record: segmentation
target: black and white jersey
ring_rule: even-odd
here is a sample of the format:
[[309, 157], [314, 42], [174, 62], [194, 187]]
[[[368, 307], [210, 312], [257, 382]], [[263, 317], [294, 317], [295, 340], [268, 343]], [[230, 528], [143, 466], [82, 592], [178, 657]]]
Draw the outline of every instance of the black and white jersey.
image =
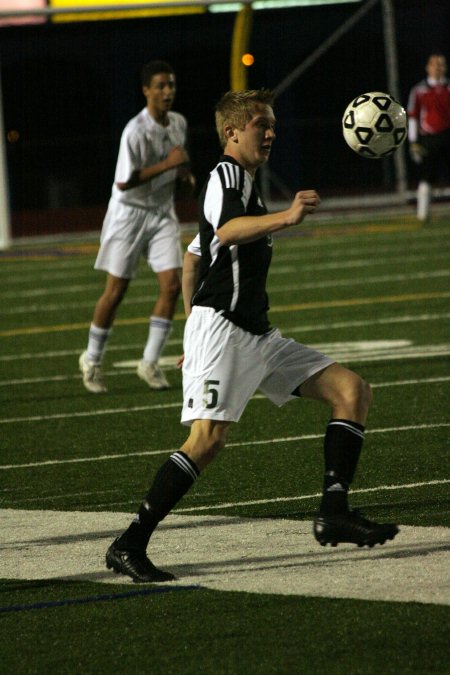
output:
[[224, 155], [211, 174], [199, 198], [199, 234], [190, 247], [191, 251], [201, 255], [200, 274], [192, 300], [193, 305], [212, 307], [238, 326], [256, 335], [263, 334], [271, 330], [267, 314], [269, 308], [266, 287], [267, 276], [272, 254], [272, 239], [269, 235], [251, 243], [222, 246], [215, 232], [233, 218], [251, 215], [261, 216], [267, 213], [254, 181], [250, 174], [231, 157]]

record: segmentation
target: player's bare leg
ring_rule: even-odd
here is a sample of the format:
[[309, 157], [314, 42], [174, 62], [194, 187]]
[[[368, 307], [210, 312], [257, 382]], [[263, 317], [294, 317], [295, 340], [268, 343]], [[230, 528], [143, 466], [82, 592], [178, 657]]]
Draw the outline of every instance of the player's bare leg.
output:
[[104, 290], [97, 302], [89, 332], [89, 336], [87, 349], [82, 353], [79, 359], [79, 367], [82, 374], [84, 386], [92, 393], [102, 393], [107, 391], [102, 375], [101, 366], [104, 353], [117, 310], [128, 288], [129, 280], [120, 278], [108, 273]]
[[192, 460], [201, 471], [215, 458], [218, 453], [225, 445], [230, 425], [230, 422], [210, 420], [196, 420], [192, 423], [190, 434], [185, 443], [181, 446], [181, 450]]
[[178, 269], [170, 269], [156, 274], [159, 286], [159, 294], [150, 318], [148, 339], [144, 351], [142, 360], [138, 364], [137, 375], [153, 389], [166, 389], [170, 387], [169, 383], [160, 368], [158, 362], [172, 328], [172, 321], [177, 301], [180, 294], [181, 286]]
[[99, 328], [107, 329], [113, 325], [117, 310], [128, 288], [130, 280], [118, 277], [108, 273], [106, 280], [105, 288], [102, 294], [98, 300], [95, 308], [92, 323]]

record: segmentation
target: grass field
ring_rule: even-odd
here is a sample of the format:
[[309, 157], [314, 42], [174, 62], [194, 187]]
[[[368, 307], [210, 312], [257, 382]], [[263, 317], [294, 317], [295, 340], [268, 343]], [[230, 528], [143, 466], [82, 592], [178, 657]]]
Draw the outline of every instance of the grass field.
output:
[[173, 364], [181, 351], [183, 324], [180, 305], [164, 361], [173, 389], [153, 393], [133, 373], [147, 335], [147, 319], [156, 287], [143, 266], [121, 308], [104, 364], [109, 392], [96, 397], [83, 389], [77, 369], [78, 356], [85, 346], [93, 307], [103, 285], [103, 276], [92, 270], [97, 244], [92, 239], [28, 244], [13, 248], [0, 258], [1, 364], [0, 552], [0, 650], [4, 673], [43, 673], [450, 673], [448, 551], [450, 547], [449, 393], [449, 286], [450, 218], [443, 215], [424, 228], [412, 218], [402, 217], [309, 225], [297, 236], [276, 237], [269, 286], [272, 322], [285, 334], [323, 350], [358, 372], [373, 385], [374, 398], [362, 457], [352, 492], [352, 502], [370, 518], [397, 521], [402, 530], [394, 542], [364, 552], [351, 546], [321, 549], [311, 537], [310, 522], [318, 505], [322, 471], [322, 436], [328, 417], [328, 409], [310, 401], [292, 402], [280, 410], [258, 395], [250, 402], [240, 424], [231, 430], [229, 446], [189, 492], [155, 537], [155, 563], [175, 571], [178, 581], [163, 586], [135, 585], [106, 571], [103, 562], [106, 547], [134, 511], [158, 465], [184, 440], [186, 432], [179, 423], [182, 377]]

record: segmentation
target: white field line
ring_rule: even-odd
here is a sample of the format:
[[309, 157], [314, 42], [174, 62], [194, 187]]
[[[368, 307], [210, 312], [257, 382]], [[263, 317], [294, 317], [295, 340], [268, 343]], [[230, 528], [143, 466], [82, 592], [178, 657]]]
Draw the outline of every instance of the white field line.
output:
[[[404, 269], [409, 262], [432, 261], [430, 260], [448, 259], [448, 254], [440, 252], [432, 255], [410, 255], [394, 256], [387, 261], [384, 257], [378, 258], [374, 257], [370, 258], [363, 258], [352, 260], [339, 260], [332, 262], [305, 264], [301, 264], [301, 272], [306, 272], [311, 271], [318, 272], [326, 270], [339, 269], [353, 269], [362, 268], [366, 269], [373, 266], [385, 265], [388, 263], [400, 263]], [[78, 293], [93, 290], [99, 290], [100, 287], [98, 281], [94, 283], [90, 283], [65, 286], [61, 284], [51, 288], [45, 287], [36, 287], [32, 289], [22, 291], [18, 290], [8, 291], [0, 294], [0, 300], [16, 300], [20, 298], [33, 298], [72, 293]], [[290, 273], [294, 271], [298, 271], [298, 265], [282, 266], [277, 266], [275, 263], [271, 268], [271, 277], [277, 275]], [[133, 281], [133, 286], [148, 286], [149, 282], [148, 278], [143, 279], [137, 279]]]
[[[201, 506], [177, 509], [176, 513], [184, 513], [200, 511], [204, 511], [212, 509], [224, 509], [236, 507], [264, 504], [306, 500], [310, 499], [321, 498], [322, 492], [306, 495], [299, 495], [292, 497], [282, 497], [243, 501], [241, 502], [231, 502], [207, 506]], [[436, 479], [436, 480], [396, 485], [382, 485], [370, 488], [358, 488], [350, 490], [350, 494], [360, 494], [374, 492], [392, 491], [417, 488], [435, 485], [442, 485], [450, 483], [450, 479]]]
[[[71, 375], [58, 375], [46, 377], [20, 378], [0, 381], [0, 387], [7, 386], [13, 386], [33, 384], [39, 384], [51, 382], [59, 382], [73, 380], [79, 380], [80, 374], [73, 374]], [[412, 380], [405, 380], [394, 382], [379, 383], [375, 384], [371, 383], [372, 388], [411, 385], [419, 384], [436, 383], [448, 381], [450, 377], [444, 376], [440, 377], [436, 377]], [[114, 370], [104, 371], [105, 377], [115, 377], [123, 375], [134, 374], [136, 370], [135, 366], [128, 368], [117, 368]], [[162, 366], [162, 370], [175, 369], [175, 367]], [[136, 364], [139, 362], [136, 359]]]
[[[411, 232], [407, 231], [403, 235], [397, 231], [383, 231], [379, 230], [375, 232], [376, 240], [374, 240], [374, 232], [361, 232], [352, 225], [354, 231], [348, 232], [344, 237], [341, 232], [337, 232], [335, 236], [329, 235], [325, 237], [319, 232], [319, 236], [315, 237], [314, 226], [310, 220], [309, 223], [303, 230], [291, 230], [278, 233], [274, 235], [275, 240], [289, 240], [289, 248], [303, 248], [307, 246], [314, 248], [318, 245], [325, 248], [328, 247], [334, 248], [340, 245], [346, 252], [346, 247], [349, 246], [349, 237], [356, 236], [358, 241], [352, 240], [351, 244], [358, 247], [364, 248], [364, 242], [376, 242], [374, 248], [378, 247], [380, 241], [387, 240], [389, 247], [392, 242], [395, 245], [399, 243], [405, 245], [411, 236]], [[442, 240], [442, 236], [449, 234], [449, 228], [444, 226], [438, 228], [418, 229], [414, 231], [413, 235], [416, 242], [430, 242]], [[370, 223], [376, 226], [380, 224], [379, 219], [378, 222]]]
[[[103, 281], [99, 277], [96, 282], [80, 284], [58, 284], [54, 286], [35, 287], [31, 289], [21, 291], [19, 290], [0, 293], [0, 300], [16, 300], [20, 298], [38, 298], [53, 295], [58, 295], [72, 293], [79, 293], [91, 290], [101, 292], [103, 289]], [[148, 287], [150, 279], [137, 279], [133, 280], [133, 286], [144, 286]]]
[[373, 326], [376, 325], [389, 325], [399, 323], [412, 323], [422, 321], [440, 321], [450, 318], [450, 313], [437, 313], [433, 314], [423, 314], [396, 316], [390, 317], [361, 320], [344, 321], [328, 323], [304, 325], [285, 328], [285, 332], [312, 332], [318, 330], [335, 330], [345, 328]]
[[[143, 412], [151, 410], [160, 410], [167, 409], [179, 406], [181, 409], [181, 402], [170, 403], [144, 406], [138, 406], [126, 408], [102, 409], [69, 413], [58, 413], [47, 415], [0, 419], [0, 424], [44, 421], [54, 419], [66, 419], [114, 414], [118, 414], [136, 412]], [[420, 380], [405, 380], [401, 382], [374, 384], [370, 385], [373, 387], [403, 386], [428, 383], [433, 384], [449, 381], [449, 377], [443, 376], [441, 377], [428, 378]], [[44, 382], [55, 381], [61, 381], [61, 378], [67, 379], [79, 379], [79, 376], [71, 375], [73, 376], [56, 376], [53, 378], [47, 378], [43, 380]], [[106, 375], [130, 374], [134, 373], [134, 370], [125, 370], [113, 371]], [[24, 384], [29, 384], [30, 380], [22, 382], [9, 381], [9, 385]], [[255, 394], [251, 400], [256, 400], [266, 398], [261, 394]], [[31, 380], [31, 384], [42, 381], [39, 378]], [[382, 355], [369, 360], [382, 360]], [[426, 357], [430, 356], [429, 351], [426, 351]], [[450, 354], [450, 349], [443, 353]], [[364, 358], [359, 358], [360, 361], [364, 361]], [[397, 358], [405, 358], [403, 355]], [[0, 383], [6, 386], [8, 383]]]
[[[284, 238], [275, 236], [277, 249], [276, 259], [299, 260], [303, 254], [309, 259], [311, 255], [311, 248], [318, 249], [332, 248], [329, 251], [324, 250], [320, 253], [329, 257], [353, 256], [383, 253], [387, 259], [398, 250], [404, 251], [405, 245], [404, 240], [395, 239], [392, 234], [389, 235], [392, 240], [389, 244], [370, 245], [366, 246], [363, 241], [360, 246], [354, 245], [348, 247], [348, 241], [340, 236], [323, 238], [289, 237], [289, 250], [298, 249], [295, 253], [282, 253], [278, 246], [282, 247]], [[8, 284], [34, 282], [38, 274], [40, 280], [58, 280], [73, 277], [72, 269], [77, 270], [81, 268], [93, 272], [93, 261], [95, 257], [95, 251], [91, 255], [84, 253], [78, 257], [67, 256], [56, 258], [41, 264], [33, 258], [33, 273], [19, 271], [11, 274], [12, 268], [17, 267], [22, 268], [27, 258], [17, 262], [1, 261], [3, 266], [8, 265], [9, 275]], [[438, 249], [443, 251], [443, 242], [439, 235], [446, 234], [448, 230], [437, 230], [432, 233], [428, 233], [412, 244], [408, 244], [408, 251], [419, 252], [423, 250]], [[58, 271], [49, 271], [49, 264], [55, 269]], [[340, 250], [340, 246], [344, 247], [344, 251]]]
[[[79, 356], [84, 346], [75, 349], [39, 352], [31, 352], [20, 354], [0, 355], [0, 362], [5, 361], [11, 361], [28, 359], [55, 358], [70, 356], [75, 355]], [[108, 352], [123, 351], [130, 351], [134, 349], [138, 349], [142, 350], [143, 346], [143, 342], [138, 343], [131, 343], [123, 345], [108, 345]], [[182, 344], [182, 338], [168, 340], [166, 344], [168, 346]]]
[[[369, 246], [351, 247], [347, 248], [343, 251], [335, 248], [325, 251], [313, 251], [319, 256], [330, 258], [337, 258], [342, 259], [345, 255], [345, 258], [365, 256], [376, 256], [383, 254], [387, 264], [392, 257], [405, 250], [405, 242], [401, 242], [394, 246], [390, 244], [377, 246]], [[301, 261], [303, 257], [310, 260], [313, 252], [308, 248], [307, 250], [291, 246], [291, 242], [289, 242], [289, 252], [280, 251], [276, 246], [274, 254], [274, 264], [278, 261], [284, 262], [289, 261]], [[428, 253], [434, 249], [443, 251], [446, 247], [437, 242], [419, 242], [408, 248], [408, 253]], [[292, 251], [293, 248], [297, 250]]]
[[[280, 285], [271, 286], [269, 290], [270, 295], [287, 291], [295, 291], [299, 290], [325, 288], [330, 287], [361, 286], [361, 279], [353, 277], [345, 279], [330, 279], [322, 281], [317, 281], [298, 284]], [[392, 274], [369, 277], [364, 277], [363, 281], [364, 285], [369, 284], [386, 283], [442, 278], [450, 276], [450, 269], [443, 269], [430, 272], [418, 272], [411, 274]]]
[[40, 416], [9, 418], [0, 420], [0, 424], [16, 423], [21, 422], [33, 422], [57, 419], [69, 419], [105, 415], [114, 415], [122, 413], [142, 412], [152, 410], [158, 410], [176, 407], [181, 407], [180, 401], [172, 403], [160, 404], [145, 406], [134, 406], [127, 408], [104, 409], [93, 411], [84, 411], [69, 413], [62, 413]]
[[[354, 256], [362, 255], [375, 257], [381, 252], [387, 263], [391, 260], [391, 255], [399, 249], [403, 252], [405, 246], [404, 241], [390, 232], [382, 233], [377, 231], [377, 242], [388, 240], [389, 244], [381, 243], [364, 245], [373, 238], [373, 234], [369, 233], [359, 246], [353, 241], [350, 247], [348, 238], [340, 234], [334, 237], [332, 235], [315, 237], [313, 232], [309, 230], [304, 233], [299, 232], [297, 236], [281, 237], [274, 237], [281, 240], [280, 249], [283, 245], [285, 239], [289, 239], [289, 251], [295, 250], [295, 253], [284, 254], [281, 249], [277, 250], [276, 259], [282, 260], [284, 255], [288, 261], [295, 255], [295, 260], [300, 260], [303, 256], [310, 259], [312, 252], [329, 257]], [[16, 261], [3, 260], [1, 267], [8, 270], [8, 285], [30, 281], [36, 282], [37, 278], [42, 280], [63, 279], [73, 275], [71, 269], [84, 273], [93, 271], [92, 265], [95, 258], [95, 250], [91, 255], [84, 253], [78, 257], [66, 256], [56, 257], [49, 253], [51, 260], [45, 259], [41, 262], [35, 258], [41, 254], [42, 245], [33, 259], [33, 272], [29, 273], [22, 271], [27, 258]], [[441, 236], [449, 233], [447, 228], [437, 228], [431, 232], [419, 231], [415, 232], [415, 242], [408, 244], [408, 252], [417, 252], [437, 248], [442, 251], [443, 240]], [[49, 272], [49, 263], [55, 271]], [[360, 238], [360, 233], [355, 233]]]
[[[231, 502], [182, 508], [175, 508], [174, 513], [180, 514], [238, 507], [301, 501], [320, 498], [323, 494], [321, 492], [312, 494], [269, 498], [252, 500]], [[356, 488], [350, 490], [350, 495], [359, 494], [420, 488], [438, 485], [445, 485], [450, 483], [450, 479], [443, 479], [393, 485], [381, 485], [369, 488]], [[74, 498], [94, 496], [116, 492], [118, 488], [93, 491], [83, 491], [75, 493], [69, 493], [50, 495], [43, 497], [34, 496], [33, 498], [20, 499], [21, 504], [28, 502], [38, 503], [58, 499]], [[131, 504], [136, 504], [136, 499], [131, 499], [114, 502], [110, 501], [104, 504], [100, 504], [96, 503], [96, 508], [100, 508], [104, 506]]]
[[[47, 377], [40, 377], [16, 379], [0, 381], [0, 387], [4, 386], [19, 385], [38, 384], [50, 382], [60, 382], [72, 380], [80, 380], [80, 374], [73, 374], [71, 375], [58, 375]], [[108, 377], [112, 377], [127, 374], [134, 374], [137, 368], [129, 369], [124, 368], [119, 370], [103, 371], [103, 374]], [[137, 359], [135, 363], [138, 363]]]
[[[57, 465], [126, 459], [133, 457], [151, 456], [164, 454], [168, 455], [180, 449], [178, 448], [142, 451], [137, 451], [128, 453], [112, 454], [87, 457], [49, 460], [43, 460], [39, 462], [31, 462], [20, 464], [14, 464], [0, 465], [0, 470], [9, 470]], [[277, 443], [294, 442], [318, 439], [323, 438], [323, 432], [319, 434], [309, 434], [297, 436], [285, 437], [251, 441], [228, 443], [226, 448], [242, 447], [273, 444]], [[445, 422], [441, 423], [412, 425], [373, 429], [367, 430], [365, 434], [390, 433], [394, 433], [425, 430], [450, 427], [450, 422]]]
[[[443, 321], [450, 318], [450, 313], [435, 313], [431, 314], [417, 314], [370, 319], [311, 324], [307, 324], [299, 326], [280, 328], [282, 333], [312, 332], [326, 330], [335, 330], [344, 328], [361, 327], [366, 327], [376, 325], [389, 325], [399, 323], [412, 323], [422, 321]], [[76, 349], [39, 352], [31, 352], [20, 354], [7, 354], [0, 355], [0, 362], [3, 362], [28, 359], [51, 358], [79, 355], [81, 348]], [[108, 344], [108, 352], [123, 351], [142, 348], [142, 343], [120, 345]], [[169, 340], [166, 345], [182, 345], [182, 338]]]
[[[167, 582], [167, 587], [183, 584], [225, 592], [255, 593], [328, 598], [351, 598], [364, 601], [409, 602], [450, 606], [447, 563], [449, 542], [449, 529], [444, 527], [415, 527], [400, 524], [400, 534], [386, 546], [363, 550], [351, 544], [341, 544], [337, 549], [319, 547], [312, 535], [312, 522], [287, 518], [263, 518], [231, 517], [218, 513], [179, 514], [173, 511], [152, 536], [151, 556], [156, 564], [174, 572], [177, 578], [175, 582]], [[131, 514], [121, 512], [2, 509], [0, 513], [2, 524], [2, 577], [13, 580], [58, 579], [92, 581], [116, 585], [126, 583], [130, 589], [134, 583], [105, 570], [104, 554], [113, 537], [129, 525]]]
[[425, 359], [433, 357], [444, 356], [450, 355], [450, 344], [442, 345], [425, 345], [418, 347], [413, 346], [409, 348], [399, 349], [390, 354], [383, 350], [380, 350], [379, 353], [372, 352], [367, 354], [362, 353], [355, 354], [353, 358], [344, 352], [329, 354], [336, 360], [346, 364], [367, 362], [388, 361], [411, 359]]
[[[354, 276], [350, 278], [335, 280], [328, 280], [286, 285], [276, 285], [270, 286], [269, 292], [271, 296], [280, 293], [291, 291], [313, 290], [331, 287], [345, 287], [360, 286], [360, 280]], [[443, 269], [425, 272], [419, 272], [408, 274], [390, 274], [378, 276], [364, 277], [364, 285], [383, 283], [388, 283], [423, 280], [439, 278], [444, 278], [450, 276], [450, 269]], [[2, 315], [11, 315], [49, 312], [88, 307], [92, 307], [92, 300], [72, 303], [65, 302], [48, 304], [38, 304], [15, 306], [2, 310]], [[149, 304], [157, 298], [157, 295], [149, 295], [130, 297], [126, 298], [126, 305]]]
[[404, 268], [409, 263], [444, 259], [448, 261], [448, 253], [443, 253], [430, 256], [426, 255], [415, 255], [402, 257], [392, 258], [387, 261], [383, 257], [379, 258], [366, 258], [351, 260], [338, 260], [333, 262], [305, 264], [287, 265], [278, 265], [274, 264], [270, 271], [270, 276], [286, 274], [299, 271], [304, 272], [313, 272], [315, 273], [327, 270], [359, 269], [363, 267], [365, 271], [368, 268], [392, 263], [399, 264]]

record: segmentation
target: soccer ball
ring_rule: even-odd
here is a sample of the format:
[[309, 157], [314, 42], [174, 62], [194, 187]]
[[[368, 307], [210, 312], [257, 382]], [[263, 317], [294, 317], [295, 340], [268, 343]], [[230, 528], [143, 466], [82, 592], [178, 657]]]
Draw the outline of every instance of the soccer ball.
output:
[[391, 95], [381, 92], [369, 92], [356, 97], [347, 107], [342, 118], [343, 136], [350, 148], [360, 155], [367, 158], [376, 159], [391, 155], [400, 147], [407, 137], [407, 116], [404, 109]]

